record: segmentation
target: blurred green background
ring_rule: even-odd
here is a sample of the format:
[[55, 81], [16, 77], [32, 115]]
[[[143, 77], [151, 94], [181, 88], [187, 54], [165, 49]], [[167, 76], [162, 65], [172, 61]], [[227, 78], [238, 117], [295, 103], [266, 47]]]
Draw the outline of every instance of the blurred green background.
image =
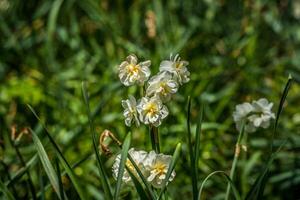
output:
[[[191, 81], [183, 86], [168, 105], [170, 114], [160, 128], [161, 148], [164, 153], [171, 154], [179, 141], [183, 142], [183, 152], [176, 170], [177, 176], [167, 189], [172, 199], [191, 199], [192, 191], [188, 158], [186, 127], [186, 104], [188, 95], [192, 96], [192, 127], [194, 132], [197, 116], [202, 102], [206, 104], [201, 143], [201, 156], [199, 165], [200, 183], [213, 170], [230, 170], [236, 140], [238, 134], [233, 123], [232, 116], [236, 104], [264, 97], [274, 103], [273, 112], [277, 109], [281, 94], [289, 74], [293, 75], [294, 81], [286, 102], [275, 140], [276, 147], [285, 139], [289, 141], [280, 152], [271, 169], [264, 199], [299, 199], [300, 177], [300, 86], [300, 0], [279, 0], [275, 1], [259, 0], [180, 0], [157, 1], [136, 0], [132, 1], [60, 0], [0, 0], [0, 159], [2, 164], [0, 168], [1, 180], [6, 182], [23, 166], [9, 140], [12, 126], [16, 125], [19, 133], [24, 127], [30, 127], [37, 131], [45, 146], [50, 157], [55, 155], [38, 122], [25, 104], [30, 104], [44, 121], [69, 162], [73, 164], [92, 153], [92, 141], [81, 91], [81, 81], [87, 81], [96, 126], [99, 133], [106, 129], [110, 130], [121, 140], [130, 129], [133, 133], [132, 146], [139, 149], [151, 150], [150, 138], [146, 127], [132, 128], [125, 127], [120, 100], [127, 98], [128, 94], [138, 94], [138, 87], [126, 88], [119, 83], [117, 72], [118, 66], [131, 52], [143, 60], [150, 59], [152, 74], [157, 73], [160, 61], [169, 58], [170, 53], [179, 53], [183, 59], [190, 62]], [[244, 153], [238, 165], [236, 184], [244, 196], [255, 180], [267, 158], [271, 133], [271, 129], [261, 130], [248, 136], [248, 151]], [[95, 160], [90, 157], [75, 169], [90, 198], [101, 199], [103, 195]], [[226, 190], [226, 183], [222, 177], [214, 177], [205, 188], [205, 199], [222, 199]], [[16, 143], [24, 159], [27, 163], [36, 152], [30, 136], [25, 135]], [[26, 174], [16, 180], [15, 187], [18, 198], [30, 199]], [[37, 191], [39, 191], [39, 177], [48, 184], [48, 180], [38, 161], [29, 168]], [[79, 198], [67, 176], [62, 181], [70, 199]], [[123, 187], [122, 196], [126, 199], [133, 199], [136, 195], [131, 187]], [[104, 157], [110, 178], [113, 158]], [[56, 196], [50, 187], [47, 191], [47, 199], [52, 199]]]

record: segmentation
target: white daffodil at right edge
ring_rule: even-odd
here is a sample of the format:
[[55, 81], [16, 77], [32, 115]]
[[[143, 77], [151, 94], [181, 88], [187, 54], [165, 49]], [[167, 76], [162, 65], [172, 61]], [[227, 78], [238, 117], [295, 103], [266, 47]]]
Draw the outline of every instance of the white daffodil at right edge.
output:
[[129, 55], [126, 59], [126, 61], [123, 61], [119, 66], [119, 76], [121, 83], [122, 83], [126, 86], [128, 86], [132, 85], [136, 83], [140, 85], [143, 85], [146, 80], [148, 80], [149, 77], [151, 72], [150, 71], [149, 66], [151, 65], [151, 61], [149, 60], [142, 62], [138, 63], [138, 60], [136, 56], [132, 54], [133, 55]]
[[260, 99], [252, 102], [253, 110], [253, 114], [248, 117], [249, 121], [253, 124], [254, 127], [258, 127], [267, 128], [271, 125], [270, 124], [271, 119], [275, 119], [275, 115], [272, 111], [273, 103], [271, 102], [269, 103], [267, 99], [263, 98]]
[[176, 81], [174, 80], [173, 79], [172, 73], [164, 71], [166, 72], [161, 72], [158, 74], [152, 77], [148, 82], [148, 86], [146, 90], [146, 95], [149, 96], [158, 95], [164, 103], [170, 100], [172, 94], [176, 93], [178, 89], [178, 85]]
[[[130, 148], [128, 152], [144, 176], [145, 176], [149, 175], [147, 174], [143, 164], [147, 156], [147, 152], [140, 150], [142, 151], [138, 151], [133, 148]], [[121, 154], [118, 154], [112, 167], [113, 177], [114, 177], [116, 181], [118, 176], [120, 163], [121, 158]], [[139, 178], [138, 174], [133, 165], [130, 161], [131, 160], [127, 159], [125, 164], [132, 173], [138, 178]], [[131, 178], [126, 168], [122, 177], [122, 181], [125, 183], [129, 183], [131, 182]]]
[[167, 107], [165, 106], [157, 95], [154, 96], [150, 98], [148, 97], [142, 97], [137, 106], [137, 110], [139, 114], [139, 120], [145, 124], [150, 124], [156, 127], [158, 127], [161, 123], [164, 118], [167, 117], [168, 113], [169, 113]]
[[180, 85], [184, 84], [182, 83], [186, 83], [190, 80], [189, 75], [190, 77], [190, 73], [188, 70], [186, 66], [189, 64], [187, 61], [184, 61], [180, 60], [180, 58], [178, 54], [174, 57], [173, 59], [171, 54], [170, 56], [170, 60], [165, 60], [160, 63], [159, 72], [167, 71], [171, 73], [172, 73]]
[[264, 128], [268, 128], [272, 119], [275, 119], [275, 115], [272, 111], [273, 103], [269, 103], [267, 99], [263, 98], [260, 99], [251, 103], [251, 104], [247, 102], [240, 104], [236, 106], [236, 110], [233, 113], [233, 118], [236, 124], [236, 127], [240, 132], [241, 130], [243, 122], [245, 125], [245, 132], [249, 133], [254, 132], [260, 127]]
[[130, 94], [129, 99], [123, 100], [122, 101], [122, 106], [124, 109], [123, 116], [124, 114], [125, 120], [125, 124], [130, 127], [133, 122], [137, 125], [135, 126], [139, 126], [140, 124], [138, 117], [137, 109], [136, 106], [137, 106], [136, 99], [132, 96]]
[[[165, 155], [161, 153], [156, 155], [155, 151], [150, 151], [144, 162], [145, 169], [148, 171], [149, 175], [146, 180], [151, 183], [153, 187], [157, 188], [161, 188], [164, 186], [164, 182], [172, 158], [173, 157], [169, 155]], [[173, 171], [167, 183], [173, 180], [176, 174], [174, 170]]]

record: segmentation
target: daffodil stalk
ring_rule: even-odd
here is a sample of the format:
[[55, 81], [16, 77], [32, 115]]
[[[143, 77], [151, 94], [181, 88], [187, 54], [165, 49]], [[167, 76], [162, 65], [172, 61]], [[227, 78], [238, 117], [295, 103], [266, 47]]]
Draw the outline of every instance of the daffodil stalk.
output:
[[[245, 126], [245, 122], [243, 121], [240, 132], [239, 133], [238, 139], [236, 144], [235, 147], [235, 152], [233, 161], [230, 172], [230, 179], [233, 180], [235, 173], [236, 167], [241, 150], [241, 142], [243, 138], [244, 134]], [[227, 187], [225, 200], [227, 200], [229, 199], [230, 191], [230, 184], [228, 183]]]
[[150, 124], [150, 133], [152, 148], [156, 153], [160, 153], [159, 135], [158, 131], [158, 127], [152, 126]]

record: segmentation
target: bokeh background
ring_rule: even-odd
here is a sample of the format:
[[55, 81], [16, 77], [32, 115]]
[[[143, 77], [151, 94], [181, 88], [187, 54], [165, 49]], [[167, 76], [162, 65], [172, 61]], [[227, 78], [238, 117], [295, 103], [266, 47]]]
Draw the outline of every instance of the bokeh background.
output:
[[[111, 130], [119, 139], [123, 139], [130, 129], [133, 133], [132, 146], [139, 149], [151, 150], [151, 143], [147, 128], [143, 126], [139, 128], [125, 126], [122, 114], [121, 100], [127, 98], [128, 94], [139, 95], [137, 87], [126, 88], [120, 84], [117, 74], [118, 65], [130, 54], [134, 53], [142, 60], [150, 59], [152, 74], [157, 73], [160, 61], [169, 58], [170, 53], [179, 53], [183, 59], [190, 62], [191, 81], [181, 88], [168, 105], [170, 114], [160, 128], [161, 148], [164, 153], [171, 155], [178, 141], [183, 143], [183, 150], [181, 158], [176, 168], [177, 176], [167, 189], [172, 199], [191, 199], [192, 190], [188, 157], [186, 122], [186, 110], [187, 96], [192, 96], [192, 127], [194, 132], [200, 106], [205, 104], [205, 112], [201, 142], [201, 150], [199, 166], [200, 182], [211, 172], [215, 170], [229, 171], [238, 134], [233, 123], [232, 116], [236, 104], [264, 97], [274, 103], [273, 112], [277, 109], [283, 88], [290, 73], [293, 77], [293, 84], [284, 107], [275, 141], [275, 147], [287, 138], [289, 140], [277, 157], [271, 168], [264, 199], [299, 199], [300, 177], [300, 86], [300, 0], [278, 0], [274, 1], [260, 0], [182, 0], [154, 1], [138, 0], [130, 1], [86, 0], [82, 1], [68, 0], [0, 0], [0, 159], [2, 164], [0, 168], [1, 180], [7, 182], [21, 168], [22, 164], [9, 140], [11, 136], [11, 127], [16, 126], [19, 133], [25, 126], [35, 129], [46, 148], [50, 158], [54, 159], [55, 155], [40, 125], [25, 104], [30, 104], [40, 116], [61, 148], [69, 163], [74, 164], [80, 160], [88, 158], [74, 169], [90, 198], [104, 199], [94, 157], [88, 157], [92, 152], [92, 139], [81, 91], [81, 81], [86, 81], [90, 95], [91, 105], [97, 130], [100, 134], [105, 129]], [[245, 195], [265, 163], [270, 148], [271, 128], [248, 135], [248, 150], [244, 153], [238, 165], [236, 184], [244, 196]], [[226, 181], [221, 177], [215, 177], [207, 185], [205, 191], [205, 199], [222, 199], [226, 190]], [[25, 134], [16, 142], [25, 162], [28, 162], [36, 152], [30, 135]], [[37, 160], [29, 167], [35, 187], [39, 191], [39, 178], [48, 184], [48, 179]], [[14, 186], [20, 199], [30, 199], [27, 176], [23, 175], [16, 180]], [[63, 183], [70, 200], [78, 197], [68, 177], [64, 175]], [[124, 187], [122, 193], [123, 199], [134, 199], [136, 195], [131, 187]], [[103, 157], [111, 179], [111, 166], [114, 158]], [[56, 198], [52, 188], [47, 188], [47, 199]], [[116, 154], [118, 148], [112, 147]]]

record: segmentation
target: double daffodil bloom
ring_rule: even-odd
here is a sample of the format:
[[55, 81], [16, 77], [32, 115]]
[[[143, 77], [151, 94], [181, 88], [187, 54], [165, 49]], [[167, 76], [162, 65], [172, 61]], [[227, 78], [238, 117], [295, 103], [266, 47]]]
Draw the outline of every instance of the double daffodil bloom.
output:
[[145, 81], [149, 78], [150, 74], [150, 71], [149, 66], [151, 65], [151, 61], [148, 60], [143, 62], [138, 63], [138, 60], [136, 56], [134, 55], [129, 55], [126, 59], [126, 61], [123, 61], [119, 66], [119, 76], [121, 83], [122, 83], [126, 86], [128, 86], [132, 85], [136, 83], [140, 85], [143, 85]]
[[132, 96], [130, 94], [129, 99], [123, 100], [122, 101], [122, 105], [124, 109], [123, 116], [124, 114], [125, 120], [125, 124], [130, 127], [133, 122], [138, 126], [140, 125], [139, 118], [138, 120], [138, 115], [136, 107], [137, 106], [136, 101], [136, 99]]
[[271, 119], [275, 119], [275, 115], [272, 111], [273, 103], [269, 103], [267, 99], [263, 98], [260, 99], [251, 103], [251, 104], [246, 102], [242, 104], [236, 105], [236, 109], [233, 113], [233, 118], [236, 124], [236, 128], [240, 131], [244, 122], [245, 126], [245, 131], [249, 133], [254, 132], [260, 127], [264, 128], [268, 128], [270, 124]]
[[[141, 171], [146, 177], [146, 174], [144, 174], [146, 172], [143, 164], [146, 157], [148, 155], [147, 152], [143, 151], [137, 151], [133, 148], [130, 148], [128, 152]], [[112, 167], [113, 175], [113, 177], [117, 180], [118, 175], [119, 171], [119, 167], [121, 158], [121, 156], [122, 155], [118, 154]], [[134, 167], [130, 161], [131, 160], [127, 159], [125, 164], [132, 173], [137, 177], [138, 177], [138, 175]], [[122, 177], [122, 181], [125, 183], [129, 183], [131, 180], [131, 178], [126, 168]]]
[[173, 74], [175, 79], [176, 79], [181, 86], [183, 83], [187, 83], [190, 80], [189, 75], [190, 77], [190, 73], [188, 70], [186, 66], [189, 64], [187, 61], [184, 61], [180, 60], [180, 58], [178, 54], [174, 57], [173, 59], [171, 54], [170, 59], [171, 60], [165, 60], [160, 63], [159, 71], [161, 72], [165, 71], [169, 72]]
[[152, 98], [146, 97], [142, 97], [142, 98], [137, 106], [137, 110], [139, 114], [139, 120], [145, 124], [150, 124], [156, 126], [156, 127], [160, 125], [162, 120], [169, 114], [167, 107], [164, 105], [163, 104], [159, 97], [155, 95], [156, 96], [150, 97]]
[[[166, 177], [167, 172], [169, 168], [169, 167], [172, 157], [173, 156], [161, 154], [157, 154], [153, 151], [150, 151], [144, 162], [145, 168], [148, 171], [149, 175], [147, 179], [147, 181], [151, 183], [153, 187], [158, 188], [160, 188], [164, 186], [164, 184], [163, 184]], [[173, 171], [167, 183], [173, 180], [176, 174], [175, 171]]]
[[158, 95], [161, 99], [161, 100], [165, 102], [170, 100], [172, 94], [176, 93], [178, 89], [178, 85], [177, 83], [173, 78], [170, 72], [162, 72], [157, 75], [153, 76], [148, 82], [148, 86], [146, 90], [146, 95], [149, 96]]

